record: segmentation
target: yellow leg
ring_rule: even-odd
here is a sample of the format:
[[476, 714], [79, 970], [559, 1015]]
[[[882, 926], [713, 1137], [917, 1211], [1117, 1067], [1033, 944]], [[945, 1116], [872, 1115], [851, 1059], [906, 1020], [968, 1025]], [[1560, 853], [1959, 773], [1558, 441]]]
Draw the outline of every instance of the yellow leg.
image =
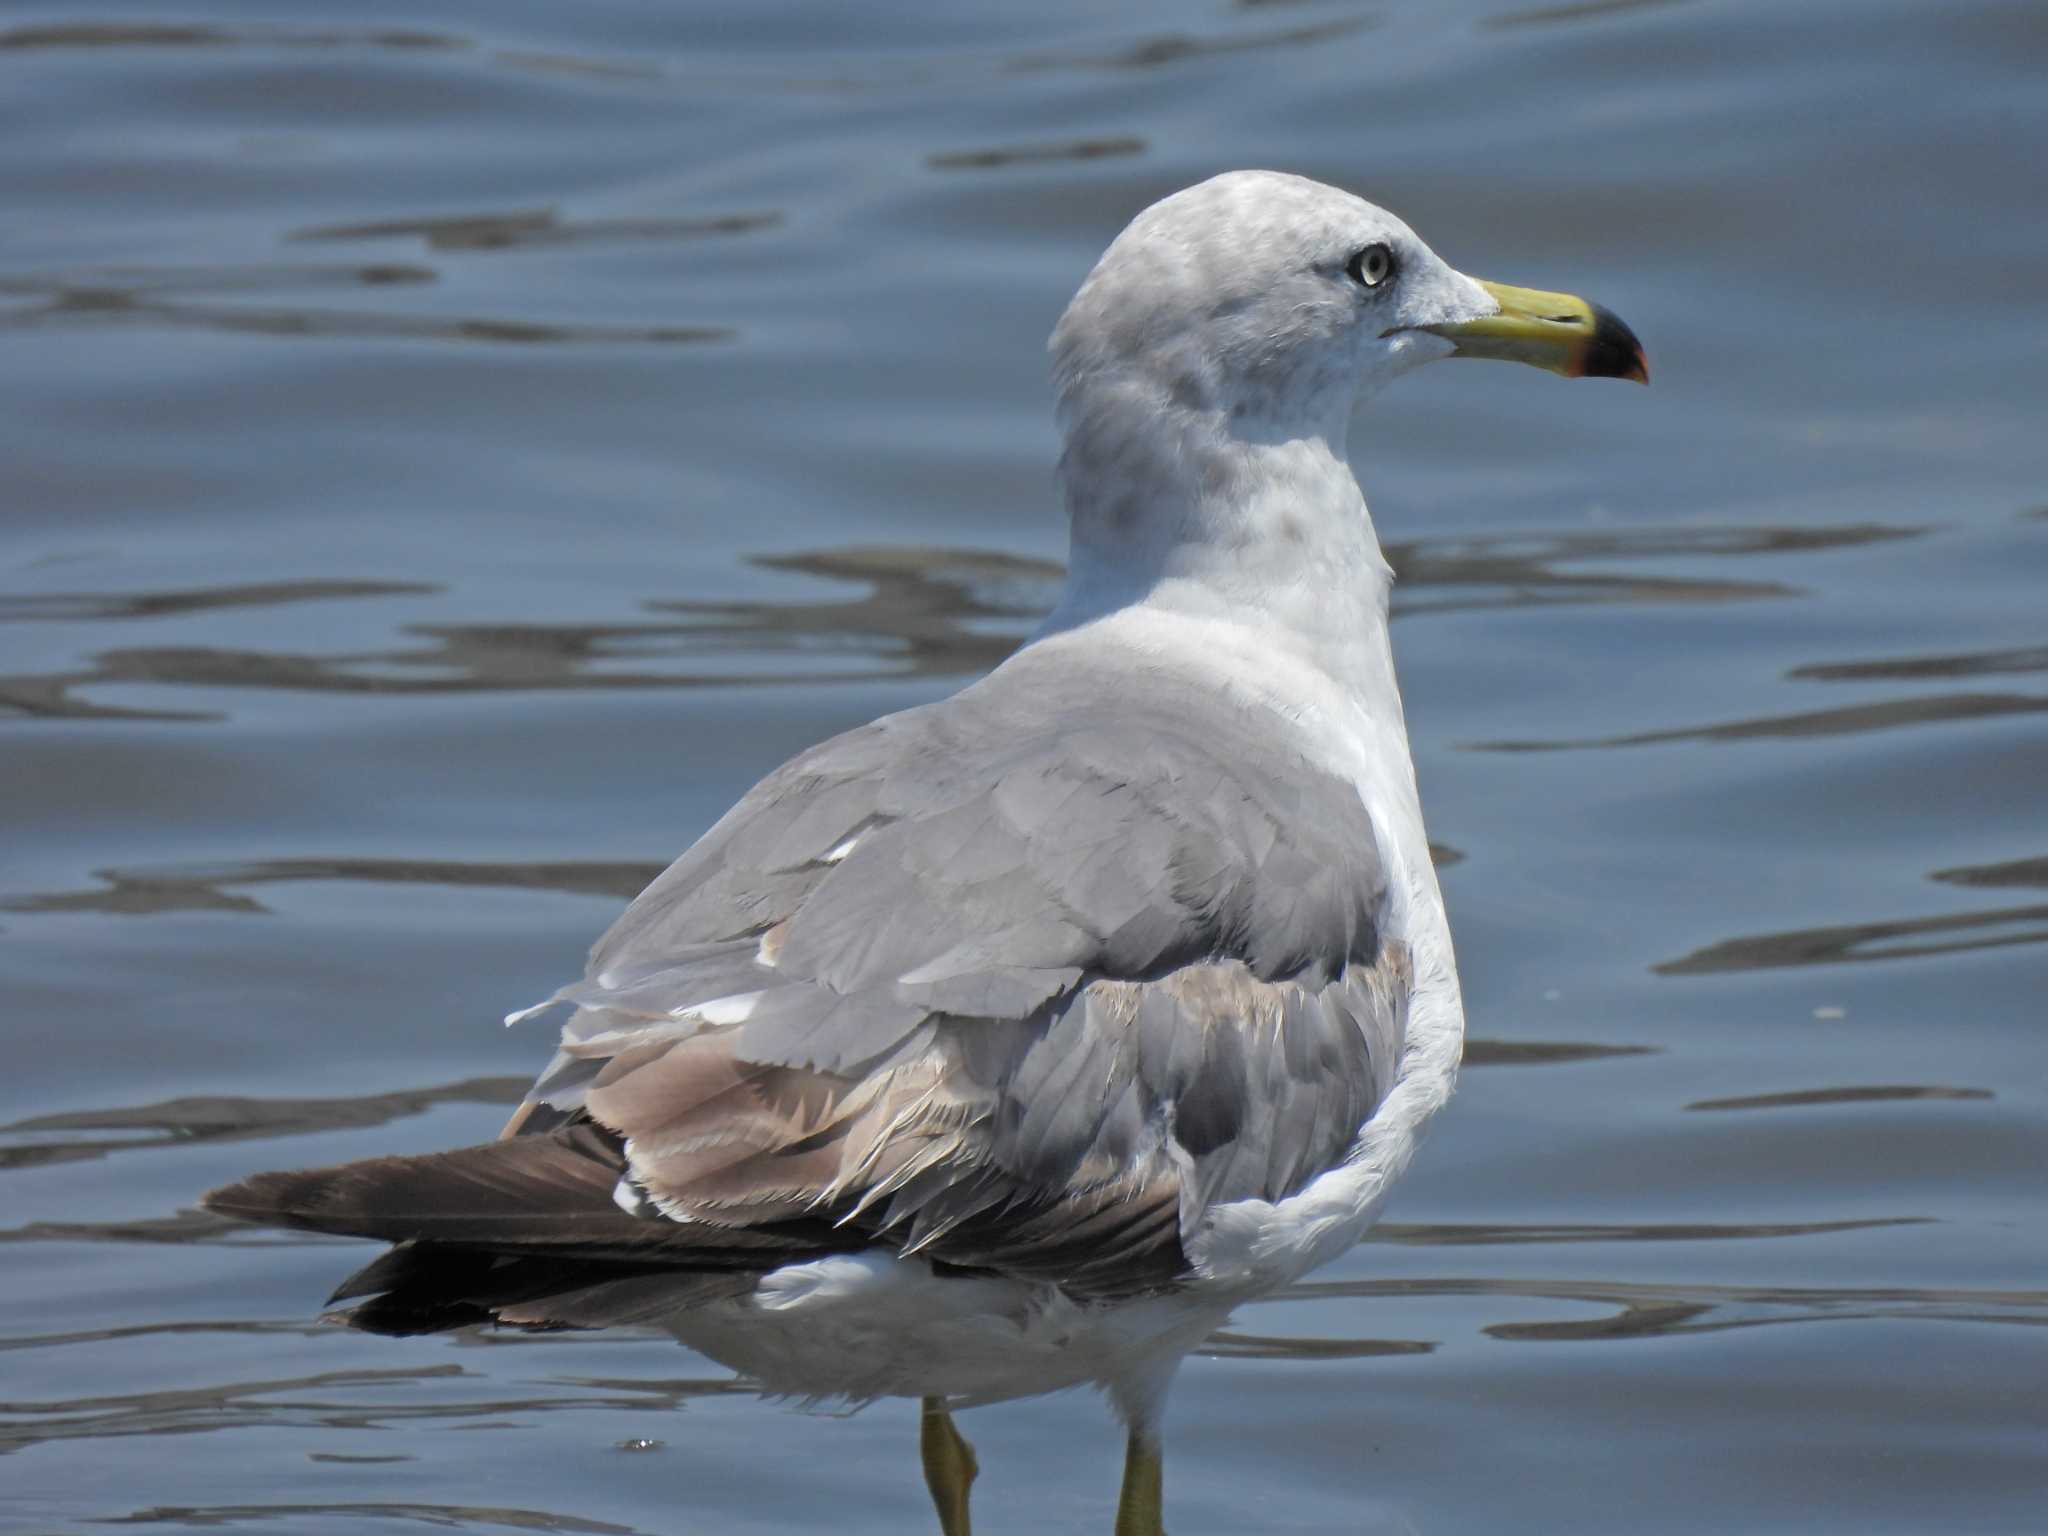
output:
[[939, 1521], [942, 1536], [971, 1536], [969, 1501], [970, 1488], [978, 1473], [978, 1462], [971, 1445], [961, 1434], [941, 1398], [927, 1397], [922, 1400], [920, 1446], [925, 1477]]
[[1163, 1464], [1159, 1445], [1133, 1431], [1129, 1436], [1121, 1491], [1113, 1536], [1165, 1536], [1163, 1524]]

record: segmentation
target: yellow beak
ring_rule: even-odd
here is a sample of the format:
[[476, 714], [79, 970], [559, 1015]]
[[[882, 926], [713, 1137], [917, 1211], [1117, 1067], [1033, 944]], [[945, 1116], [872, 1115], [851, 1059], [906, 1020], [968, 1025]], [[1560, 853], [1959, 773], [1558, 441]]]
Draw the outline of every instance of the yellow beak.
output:
[[1630, 328], [1610, 311], [1577, 297], [1482, 281], [1478, 284], [1500, 304], [1499, 313], [1461, 322], [1419, 327], [1455, 343], [1455, 356], [1503, 359], [1527, 363], [1569, 377], [1618, 377], [1648, 383], [1647, 365], [1640, 343]]

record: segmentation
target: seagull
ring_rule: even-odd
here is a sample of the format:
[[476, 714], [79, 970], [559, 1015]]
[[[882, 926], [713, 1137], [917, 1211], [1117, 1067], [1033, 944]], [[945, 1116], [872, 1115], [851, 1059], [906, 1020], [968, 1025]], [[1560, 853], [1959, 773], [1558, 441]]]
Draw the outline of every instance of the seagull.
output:
[[968, 1536], [976, 1455], [952, 1418], [958, 1408], [1083, 1385], [1101, 1388], [1128, 1433], [1116, 1536], [1163, 1536], [1161, 1421], [1175, 1369], [1234, 1309], [1348, 1250], [1372, 1222], [1455, 1084], [1465, 1021], [1446, 910], [1430, 858], [1388, 635], [1390, 572], [1345, 453], [1354, 405], [1411, 368], [1450, 356], [1518, 360], [1569, 377], [1648, 378], [1638, 340], [1613, 314], [1578, 298], [1473, 280], [1448, 266], [1397, 217], [1349, 193], [1290, 174], [1241, 170], [1180, 191], [1140, 213], [1096, 264], [1051, 335], [1072, 556], [1061, 601], [1026, 645], [971, 687], [824, 741], [771, 772], [645, 890], [596, 943], [584, 977], [506, 1022], [566, 1005], [559, 1047], [496, 1142], [251, 1178], [205, 1196], [211, 1210], [252, 1221], [394, 1244], [336, 1290], [353, 1327], [400, 1335], [489, 1323], [536, 1329], [641, 1325], [661, 1329], [775, 1394], [819, 1402], [919, 1398], [922, 1466], [943, 1536]]

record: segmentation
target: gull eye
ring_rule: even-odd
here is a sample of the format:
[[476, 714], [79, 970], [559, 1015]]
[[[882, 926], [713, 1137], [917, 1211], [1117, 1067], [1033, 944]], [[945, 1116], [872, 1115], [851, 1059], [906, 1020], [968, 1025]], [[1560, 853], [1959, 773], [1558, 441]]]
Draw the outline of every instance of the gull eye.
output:
[[1385, 243], [1374, 243], [1363, 248], [1351, 257], [1346, 268], [1348, 275], [1362, 286], [1371, 289], [1377, 289], [1393, 275], [1394, 259], [1390, 248]]

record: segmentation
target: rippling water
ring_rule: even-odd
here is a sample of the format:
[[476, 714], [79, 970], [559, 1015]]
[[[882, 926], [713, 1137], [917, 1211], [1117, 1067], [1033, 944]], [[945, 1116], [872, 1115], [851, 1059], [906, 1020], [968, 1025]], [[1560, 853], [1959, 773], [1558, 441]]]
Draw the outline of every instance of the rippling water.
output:
[[[1003, 656], [1050, 600], [1062, 554], [1041, 341], [1093, 256], [1138, 206], [1218, 168], [1275, 164], [1351, 185], [1400, 211], [1459, 266], [1607, 301], [1645, 336], [1657, 382], [1645, 392], [1461, 365], [1409, 381], [1358, 423], [1353, 450], [1403, 581], [1395, 638], [1472, 1010], [1471, 1071], [1385, 1225], [1342, 1262], [1243, 1314], [1182, 1375], [1168, 1445], [1174, 1531], [2040, 1531], [2048, 1472], [2047, 1124], [2048, 204], [2048, 9], [2025, 3], [1262, 3], [1102, 7], [423, 5], [379, 13], [225, 2], [167, 8], [17, 7], [0, 17], [0, 777], [0, 984], [9, 1062], [0, 1093], [0, 1528], [737, 1532], [926, 1529], [908, 1404], [833, 1419], [759, 1401], [680, 1348], [628, 1335], [365, 1340], [312, 1320], [361, 1245], [236, 1230], [194, 1209], [201, 1189], [256, 1169], [486, 1137], [545, 1050], [495, 1017], [553, 988], [621, 901], [775, 761], [824, 734], [951, 689]], [[976, 1412], [987, 1531], [1106, 1530], [1121, 1446], [1099, 1404], [1072, 1395]]]

